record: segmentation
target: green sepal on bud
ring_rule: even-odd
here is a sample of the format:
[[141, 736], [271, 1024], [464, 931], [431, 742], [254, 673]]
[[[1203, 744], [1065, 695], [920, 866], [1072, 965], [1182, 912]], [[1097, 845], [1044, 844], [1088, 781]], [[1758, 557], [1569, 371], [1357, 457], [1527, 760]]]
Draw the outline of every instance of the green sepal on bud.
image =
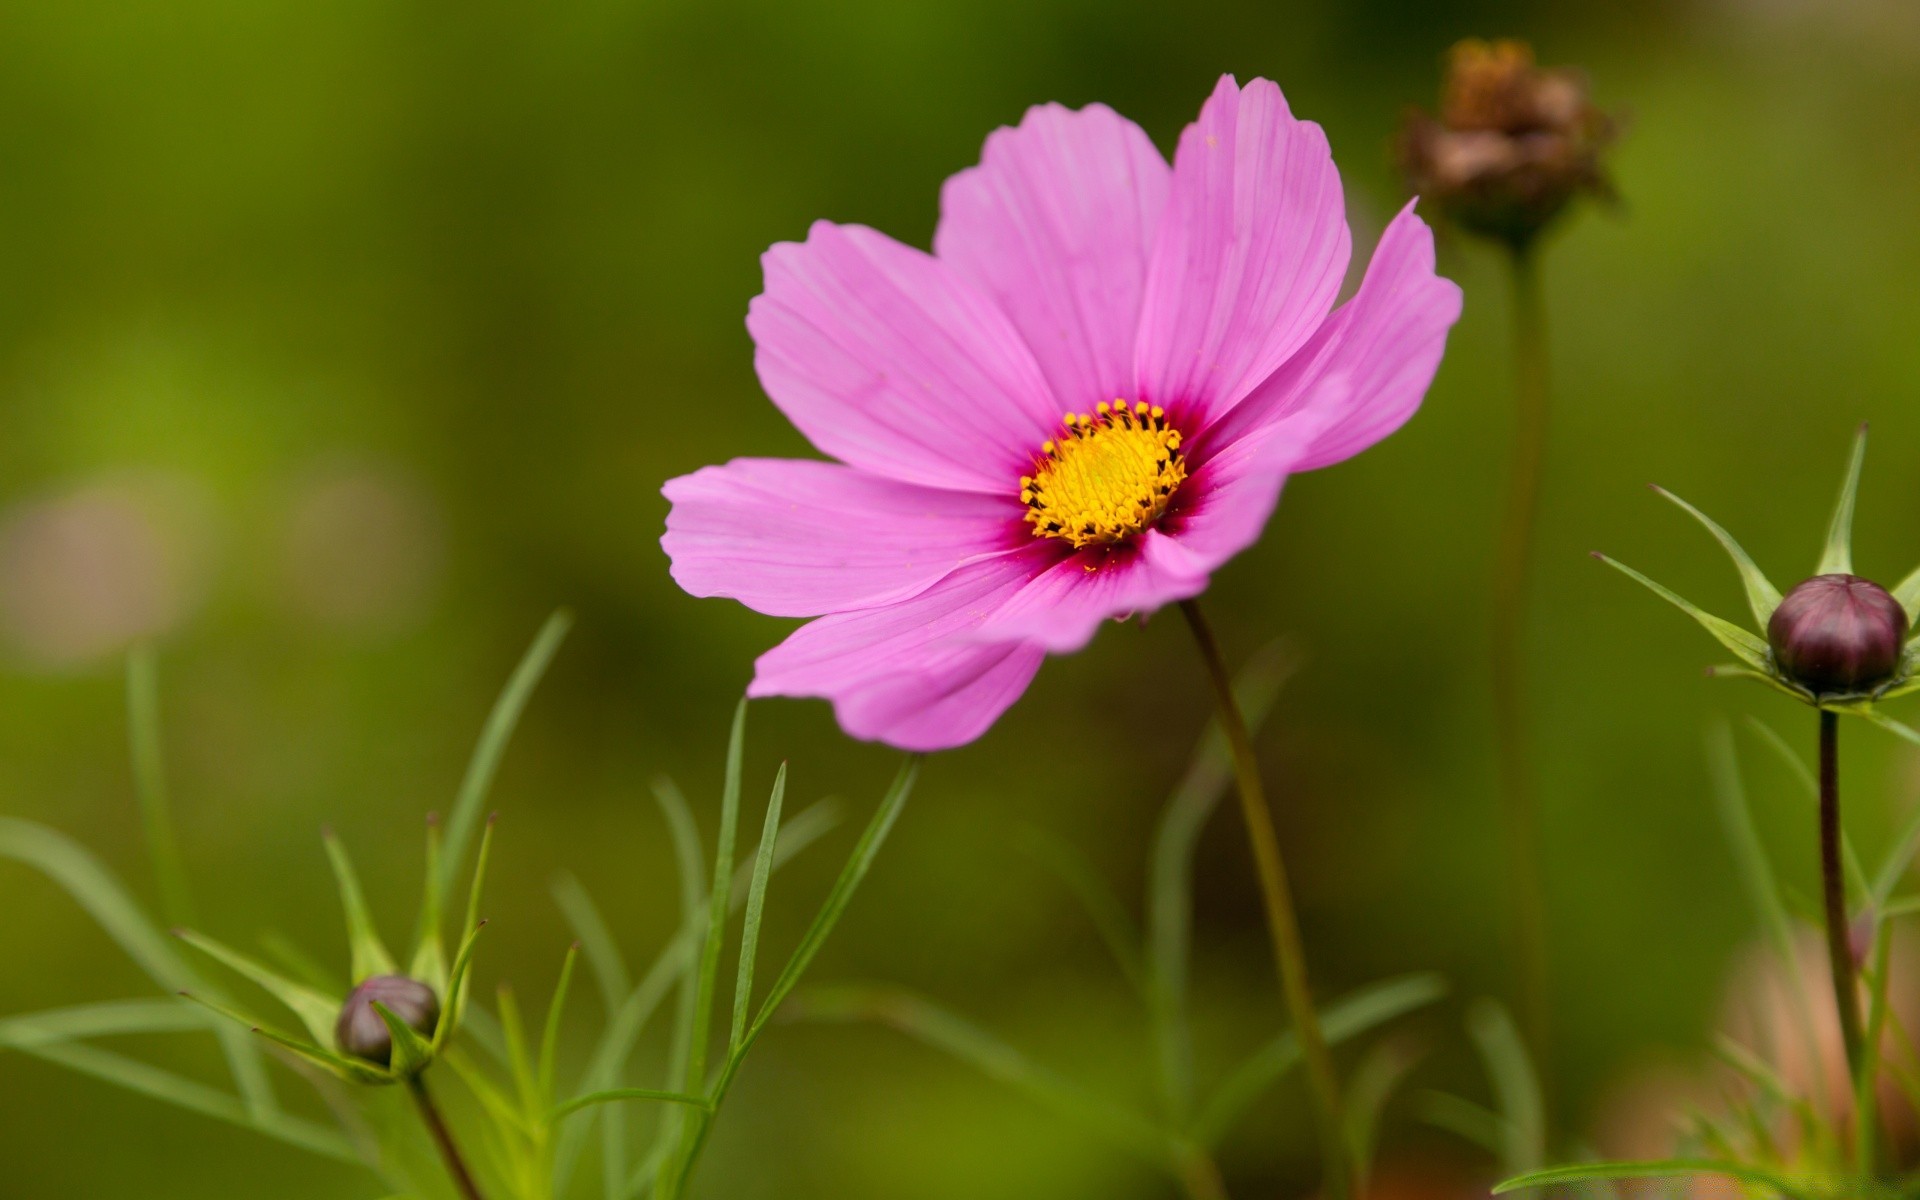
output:
[[345, 996], [331, 995], [193, 930], [175, 930], [175, 935], [256, 984], [297, 1016], [307, 1037], [281, 1031], [239, 1009], [197, 996], [189, 997], [340, 1078], [364, 1084], [391, 1084], [419, 1074], [443, 1053], [460, 1022], [465, 1006], [468, 976], [479, 931], [486, 923], [477, 916], [495, 822], [490, 816], [482, 833], [466, 913], [465, 931], [449, 966], [441, 931], [442, 870], [439, 822], [429, 818], [425, 896], [409, 972], [403, 974], [376, 930], [350, 856], [329, 829], [322, 836], [336, 880], [345, 917], [355, 986]]
[[1741, 577], [1753, 615], [1764, 636], [1704, 610], [1629, 567], [1598, 553], [1594, 555], [1690, 615], [1739, 659], [1738, 665], [1710, 668], [1710, 676], [1751, 677], [1814, 707], [1857, 715], [1920, 745], [1920, 733], [1877, 710], [1876, 703], [1920, 689], [1920, 640], [1908, 636], [1920, 613], [1920, 569], [1891, 590], [1853, 573], [1851, 546], [1852, 522], [1868, 428], [1862, 424], [1857, 433], [1845, 477], [1815, 574], [1783, 595], [1728, 532], [1691, 505], [1660, 488], [1653, 489], [1694, 517], [1726, 549]]

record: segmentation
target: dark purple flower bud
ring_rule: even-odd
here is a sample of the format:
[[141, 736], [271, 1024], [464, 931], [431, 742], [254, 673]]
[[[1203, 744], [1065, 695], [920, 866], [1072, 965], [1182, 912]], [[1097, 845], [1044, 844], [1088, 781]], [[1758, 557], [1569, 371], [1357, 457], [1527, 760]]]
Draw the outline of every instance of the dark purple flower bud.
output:
[[1908, 619], [1904, 609], [1885, 589], [1868, 580], [1849, 574], [1828, 574], [1807, 579], [1787, 594], [1768, 622], [1768, 638], [1780, 674], [1821, 697], [1869, 691], [1893, 679], [1900, 666]]
[[425, 984], [405, 976], [388, 975], [370, 977], [359, 984], [350, 992], [342, 1008], [335, 1030], [336, 1043], [341, 1053], [385, 1066], [390, 1063], [392, 1054], [391, 1032], [373, 1005], [378, 1002], [424, 1037], [432, 1037], [440, 1014], [439, 1001], [433, 990]]

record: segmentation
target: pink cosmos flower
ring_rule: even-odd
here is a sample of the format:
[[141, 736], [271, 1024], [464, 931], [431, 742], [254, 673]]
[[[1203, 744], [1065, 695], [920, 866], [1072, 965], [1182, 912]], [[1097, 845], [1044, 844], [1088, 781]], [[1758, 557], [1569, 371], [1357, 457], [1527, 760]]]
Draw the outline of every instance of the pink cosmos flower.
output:
[[829, 698], [848, 734], [925, 752], [977, 739], [1024, 691], [1046, 654], [1079, 650], [1105, 621], [1197, 596], [1217, 568], [1257, 539], [1289, 474], [1346, 459], [1399, 428], [1420, 404], [1460, 308], [1459, 288], [1435, 274], [1431, 233], [1407, 206], [1386, 229], [1356, 296], [1334, 310], [1350, 251], [1340, 179], [1320, 126], [1293, 118], [1276, 84], [1226, 77], [1182, 136], [1171, 168], [1139, 128], [1106, 107], [1041, 106], [987, 138], [981, 163], [946, 182], [931, 256], [865, 227], [816, 222], [804, 243], [778, 243], [764, 255], [765, 288], [748, 310], [758, 374], [770, 398], [818, 449], [838, 462], [743, 458], [669, 481], [666, 548], [675, 580], [693, 596], [729, 596], [769, 616], [816, 617], [758, 660], [749, 694]]

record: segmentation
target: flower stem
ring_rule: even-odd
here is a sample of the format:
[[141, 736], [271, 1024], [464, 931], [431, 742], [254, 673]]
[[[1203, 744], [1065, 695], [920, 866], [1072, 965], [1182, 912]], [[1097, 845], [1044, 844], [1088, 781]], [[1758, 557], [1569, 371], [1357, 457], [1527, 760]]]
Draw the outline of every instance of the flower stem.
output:
[[450, 1130], [427, 1089], [422, 1075], [414, 1074], [408, 1078], [407, 1085], [423, 1121], [433, 1138], [458, 1191], [465, 1200], [484, 1200], [459, 1151]]
[[1510, 933], [1519, 971], [1520, 1010], [1537, 1070], [1547, 1074], [1550, 999], [1544, 889], [1540, 856], [1539, 809], [1531, 772], [1527, 721], [1525, 636], [1528, 589], [1546, 443], [1548, 403], [1548, 358], [1544, 308], [1535, 249], [1518, 243], [1511, 250], [1513, 289], [1513, 345], [1516, 369], [1516, 423], [1509, 469], [1507, 503], [1499, 538], [1492, 611], [1491, 667], [1508, 882], [1513, 925]]
[[1820, 846], [1825, 920], [1831, 968], [1840, 1025], [1851, 1079], [1857, 1081], [1863, 1068], [1863, 1039], [1856, 970], [1851, 941], [1842, 870], [1840, 803], [1838, 780], [1837, 714], [1823, 708], [1819, 713]]
[[1271, 941], [1284, 995], [1302, 1052], [1321, 1134], [1325, 1200], [1350, 1200], [1352, 1171], [1344, 1132], [1338, 1080], [1329, 1048], [1312, 1001], [1301, 934], [1279, 845], [1247, 727], [1234, 695], [1231, 676], [1222, 658], [1216, 640], [1196, 601], [1186, 600], [1179, 605], [1194, 634], [1216, 696], [1220, 725], [1231, 751], [1243, 813], [1255, 859]]

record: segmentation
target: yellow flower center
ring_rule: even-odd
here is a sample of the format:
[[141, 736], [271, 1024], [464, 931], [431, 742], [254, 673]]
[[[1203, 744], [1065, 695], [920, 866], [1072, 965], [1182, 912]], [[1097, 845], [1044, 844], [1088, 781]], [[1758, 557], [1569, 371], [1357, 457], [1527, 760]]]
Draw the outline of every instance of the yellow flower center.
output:
[[1097, 405], [1096, 415], [1067, 413], [1061, 437], [1042, 443], [1033, 475], [1020, 478], [1020, 496], [1035, 536], [1063, 538], [1076, 548], [1115, 543], [1151, 528], [1166, 512], [1173, 494], [1186, 476], [1179, 431], [1171, 427], [1162, 408], [1141, 402], [1131, 406], [1119, 401]]

